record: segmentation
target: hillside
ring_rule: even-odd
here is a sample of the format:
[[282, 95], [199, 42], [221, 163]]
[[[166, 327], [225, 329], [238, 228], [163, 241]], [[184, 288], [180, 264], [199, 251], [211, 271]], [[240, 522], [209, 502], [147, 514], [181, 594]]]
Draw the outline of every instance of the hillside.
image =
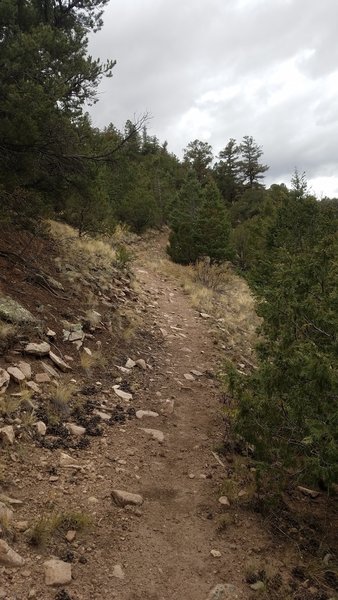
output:
[[[141, 240], [134, 236], [122, 239], [128, 250], [121, 251], [121, 239], [115, 238], [112, 246], [106, 241], [79, 239], [71, 228], [52, 222], [50, 231], [41, 238], [15, 232], [2, 237], [0, 249], [0, 386], [0, 528], [0, 598], [55, 600], [221, 600], [259, 598], [306, 600], [332, 599], [337, 581], [333, 566], [334, 538], [333, 509], [323, 494], [312, 497], [297, 489], [284, 498], [284, 513], [264, 513], [255, 482], [256, 467], [248, 447], [236, 445], [229, 416], [234, 407], [221, 379], [226, 358], [243, 374], [255, 368], [254, 347], [258, 320], [247, 284], [227, 267], [219, 273], [200, 263], [196, 270], [171, 264], [165, 256], [166, 234], [150, 233]], [[324, 561], [314, 561], [319, 545]], [[326, 524], [321, 516], [326, 509], [331, 519]]]

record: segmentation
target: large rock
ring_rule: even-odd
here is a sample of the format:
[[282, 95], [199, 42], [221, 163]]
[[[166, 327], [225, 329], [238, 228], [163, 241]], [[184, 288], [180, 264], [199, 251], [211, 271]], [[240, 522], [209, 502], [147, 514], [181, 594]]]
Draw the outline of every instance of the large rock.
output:
[[20, 567], [25, 564], [25, 560], [9, 546], [5, 540], [0, 539], [0, 564], [11, 567]]
[[118, 490], [114, 490], [110, 493], [114, 502], [117, 506], [124, 507], [128, 505], [132, 505], [137, 506], [142, 505], [143, 499], [141, 495], [132, 493], [126, 491]]
[[7, 369], [7, 371], [11, 378], [15, 383], [19, 384], [25, 381], [25, 375], [18, 367], [12, 366]]
[[70, 563], [55, 559], [48, 560], [44, 563], [45, 573], [45, 581], [46, 585], [51, 586], [60, 586], [69, 584], [72, 580], [72, 572]]
[[10, 381], [10, 377], [9, 373], [5, 370], [1, 368], [0, 369], [0, 394], [1, 394], [5, 393]]
[[40, 343], [29, 343], [25, 348], [25, 353], [28, 354], [35, 356], [45, 356], [49, 354], [50, 350], [50, 345], [46, 342], [42, 342]]
[[0, 296], [0, 319], [16, 324], [20, 325], [27, 324], [37, 324], [38, 321], [30, 312], [17, 302], [11, 298], [7, 296]]
[[64, 361], [61, 358], [51, 351], [49, 352], [49, 356], [52, 361], [60, 370], [64, 372], [72, 370], [71, 369], [71, 367]]

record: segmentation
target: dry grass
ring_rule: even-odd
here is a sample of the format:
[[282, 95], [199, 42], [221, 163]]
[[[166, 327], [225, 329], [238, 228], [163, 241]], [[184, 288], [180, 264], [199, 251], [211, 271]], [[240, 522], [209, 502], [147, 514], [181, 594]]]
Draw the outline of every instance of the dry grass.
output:
[[80, 364], [83, 370], [89, 374], [93, 368], [105, 368], [108, 363], [108, 359], [103, 353], [101, 349], [92, 352], [91, 356], [85, 352], [81, 352], [80, 357]]
[[17, 328], [15, 325], [1, 321], [0, 322], [0, 354], [6, 351], [15, 341], [17, 333], [18, 333]]
[[69, 530], [74, 530], [80, 532], [87, 530], [92, 525], [92, 520], [90, 516], [79, 511], [77, 512], [54, 513], [50, 515], [43, 516], [29, 529], [28, 536], [28, 542], [33, 546], [40, 548], [46, 546], [56, 534], [64, 534]]

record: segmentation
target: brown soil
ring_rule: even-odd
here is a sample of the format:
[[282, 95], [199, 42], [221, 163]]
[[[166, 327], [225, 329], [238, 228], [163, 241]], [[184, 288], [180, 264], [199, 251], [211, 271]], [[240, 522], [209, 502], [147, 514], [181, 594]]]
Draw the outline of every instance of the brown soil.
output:
[[[15, 520], [33, 523], [43, 516], [78, 511], [92, 516], [92, 528], [77, 535], [74, 543], [68, 543], [63, 531], [48, 539], [45, 546], [35, 548], [28, 544], [26, 534], [17, 532], [8, 542], [28, 561], [21, 571], [0, 567], [0, 588], [9, 600], [22, 600], [31, 597], [43, 600], [205, 600], [213, 587], [220, 583], [233, 583], [242, 599], [258, 596], [250, 590], [249, 583], [261, 578], [270, 578], [270, 592], [262, 598], [289, 598], [321, 600], [328, 597], [318, 582], [291, 570], [303, 562], [304, 555], [288, 536], [275, 536], [260, 515], [249, 510], [244, 492], [248, 495], [253, 476], [251, 461], [231, 455], [219, 455], [224, 436], [223, 394], [215, 374], [223, 355], [210, 331], [209, 320], [203, 320], [174, 280], [144, 265], [147, 256], [162, 252], [153, 241], [140, 251], [134, 267], [139, 297], [135, 307], [141, 320], [137, 335], [133, 340], [120, 339], [117, 346], [105, 329], [99, 333], [109, 362], [107, 366], [85, 376], [75, 366], [72, 374], [78, 381], [78, 398], [86, 399], [82, 388], [99, 380], [102, 386], [94, 386], [88, 399], [99, 405], [103, 400], [114, 406], [118, 401], [111, 388], [118, 373], [114, 365], [124, 365], [127, 358], [144, 358], [150, 367], [145, 371], [135, 367], [129, 375], [123, 375], [122, 387], [133, 392], [132, 406], [137, 409], [158, 411], [159, 418], [127, 419], [125, 423], [102, 425], [104, 435], [92, 438], [89, 448], [64, 450], [85, 467], [82, 471], [59, 468], [60, 449], [52, 450], [42, 448], [25, 434], [1, 458], [7, 469], [3, 489], [6, 494], [23, 499], [23, 505], [15, 510]], [[45, 586], [43, 562], [52, 556], [71, 561], [74, 581], [61, 592]], [[111, 500], [111, 489], [119, 489], [143, 495], [142, 509], [116, 507]], [[53, 315], [58, 307], [70, 311], [69, 302], [32, 295], [27, 307], [42, 302], [53, 305]], [[165, 438], [163, 444], [151, 439], [141, 428], [153, 428], [163, 431]], [[126, 577], [122, 580], [113, 577], [113, 566], [120, 564]], [[217, 500], [222, 495], [229, 495], [231, 508], [225, 510]], [[204, 374], [189, 382], [183, 377], [193, 369]], [[18, 291], [17, 287], [3, 282], [6, 292]], [[234, 471], [239, 472], [235, 488], [230, 485]], [[80, 308], [78, 298], [70, 309], [74, 312]], [[220, 557], [212, 557], [211, 550], [220, 551]], [[130, 406], [120, 401], [126, 410]]]

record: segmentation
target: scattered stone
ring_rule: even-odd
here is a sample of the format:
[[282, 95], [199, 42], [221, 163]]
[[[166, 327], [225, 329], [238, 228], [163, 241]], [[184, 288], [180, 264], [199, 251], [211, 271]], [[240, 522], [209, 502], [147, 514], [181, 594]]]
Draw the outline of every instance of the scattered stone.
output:
[[151, 436], [152, 438], [160, 443], [163, 443], [164, 439], [164, 434], [162, 431], [154, 429], [142, 428], [143, 431], [147, 434]]
[[181, 350], [182, 352], [191, 353], [192, 353], [192, 350], [188, 347], [182, 347]]
[[25, 353], [28, 354], [40, 357], [48, 355], [50, 351], [50, 346], [47, 342], [44, 342], [40, 343], [29, 343], [25, 348]]
[[81, 341], [84, 339], [84, 334], [82, 330], [78, 330], [80, 331], [74, 331], [69, 333], [68, 340], [68, 341], [72, 342]]
[[10, 381], [10, 377], [9, 373], [5, 370], [1, 368], [0, 369], [0, 394], [1, 394], [5, 393]]
[[98, 416], [104, 421], [110, 421], [111, 417], [111, 415], [107, 413], [100, 411], [96, 409], [92, 413]]
[[65, 425], [70, 433], [75, 436], [80, 437], [86, 434], [86, 429], [83, 427], [72, 423], [66, 423]]
[[129, 393], [119, 389], [119, 385], [114, 385], [113, 388], [114, 391], [117, 396], [127, 401], [129, 401], [133, 399], [132, 394]]
[[218, 500], [219, 503], [224, 507], [231, 507], [229, 499], [225, 496], [221, 496]]
[[39, 421], [33, 424], [36, 429], [38, 434], [42, 436], [44, 436], [46, 435], [47, 427], [45, 423], [41, 421]]
[[20, 500], [15, 498], [12, 498], [4, 494], [0, 494], [0, 501], [10, 505], [22, 505], [23, 503], [24, 502]]
[[60, 467], [66, 468], [70, 468], [81, 469], [83, 468], [74, 458], [67, 454], [61, 451], [59, 463]]
[[189, 475], [190, 480], [191, 479], [195, 479], [195, 474], [191, 473]]
[[49, 374], [52, 377], [59, 378], [60, 376], [58, 372], [50, 365], [42, 361], [41, 360], [41, 365], [45, 372]]
[[121, 372], [125, 374], [129, 374], [131, 370], [131, 369], [121, 366], [117, 366], [117, 367]]
[[14, 523], [14, 528], [18, 531], [22, 533], [28, 530], [29, 528], [29, 522], [27, 521], [18, 521]]
[[13, 516], [13, 511], [7, 507], [4, 503], [0, 501], [0, 524], [1, 522], [3, 523], [4, 521], [9, 523], [12, 520]]
[[51, 586], [55, 586], [66, 585], [72, 582], [72, 578], [71, 565], [70, 563], [55, 559], [48, 560], [44, 563], [45, 571], [45, 581], [46, 585]]
[[147, 367], [146, 363], [144, 359], [137, 359], [135, 362], [138, 367], [144, 370], [148, 369], [147, 368]]
[[304, 495], [310, 497], [314, 499], [317, 498], [320, 494], [320, 492], [310, 489], [301, 486], [297, 486], [297, 489]]
[[218, 584], [211, 590], [206, 600], [239, 600], [243, 599], [243, 596], [239, 589], [234, 586], [230, 584]]
[[48, 329], [46, 333], [47, 337], [52, 338], [50, 339], [54, 339], [56, 336], [56, 332], [50, 329]]
[[112, 498], [116, 505], [122, 507], [129, 505], [139, 506], [143, 504], [143, 499], [141, 495], [128, 492], [120, 490], [113, 490], [111, 493]]
[[19, 368], [14, 366], [12, 366], [7, 369], [7, 371], [14, 382], [18, 384], [22, 383], [25, 379], [25, 376]]
[[221, 556], [221, 552], [217, 550], [213, 549], [210, 552], [211, 555], [215, 558], [220, 558]]
[[125, 365], [125, 368], [130, 369], [134, 368], [136, 366], [136, 362], [129, 358], [128, 358]]
[[83, 352], [87, 354], [88, 356], [92, 356], [92, 350], [91, 352], [90, 348], [86, 347], [83, 347]]
[[35, 382], [38, 384], [50, 383], [51, 381], [50, 375], [49, 374], [45, 372], [40, 372], [42, 373], [37, 373], [35, 376]]
[[49, 356], [52, 361], [61, 371], [65, 372], [71, 370], [71, 367], [64, 361], [61, 358], [51, 351], [49, 351]]
[[199, 377], [203, 376], [203, 373], [200, 371], [193, 369], [191, 369], [191, 373], [197, 377]]
[[15, 433], [13, 427], [10, 425], [6, 426], [5, 426], [0, 429], [0, 442], [4, 445], [8, 445], [6, 444], [13, 445], [14, 443], [15, 437]]
[[76, 530], [69, 530], [66, 535], [65, 537], [68, 542], [71, 543], [75, 540], [77, 534]]
[[25, 564], [25, 560], [9, 546], [5, 540], [0, 539], [0, 564], [2, 564], [11, 567], [20, 567]]
[[24, 361], [19, 361], [16, 366], [17, 366], [24, 375], [27, 380], [30, 380], [32, 375], [32, 371], [31, 366], [30, 364]]
[[139, 410], [137, 411], [136, 412], [136, 418], [138, 419], [142, 419], [145, 417], [151, 417], [156, 418], [154, 417], [159, 417], [159, 414], [156, 412], [149, 410]]
[[39, 387], [36, 382], [32, 381], [26, 381], [26, 386], [28, 387], [34, 392], [38, 394], [39, 393], [41, 393], [41, 389]]
[[124, 573], [121, 565], [117, 564], [118, 565], [114, 565], [113, 569], [112, 576], [118, 579], [124, 580], [123, 579], [125, 578], [125, 574]]
[[265, 590], [265, 585], [263, 581], [258, 581], [250, 585], [250, 588], [255, 591], [261, 591]]
[[17, 302], [11, 298], [7, 296], [0, 296], [0, 319], [13, 323], [21, 325], [28, 323], [36, 324], [37, 320], [30, 312]]
[[201, 318], [206, 319], [212, 318], [210, 317], [212, 316], [207, 313], [201, 312], [199, 313]]
[[195, 380], [194, 376], [189, 373], [185, 373], [184, 376], [185, 379], [189, 381], [195, 381]]

